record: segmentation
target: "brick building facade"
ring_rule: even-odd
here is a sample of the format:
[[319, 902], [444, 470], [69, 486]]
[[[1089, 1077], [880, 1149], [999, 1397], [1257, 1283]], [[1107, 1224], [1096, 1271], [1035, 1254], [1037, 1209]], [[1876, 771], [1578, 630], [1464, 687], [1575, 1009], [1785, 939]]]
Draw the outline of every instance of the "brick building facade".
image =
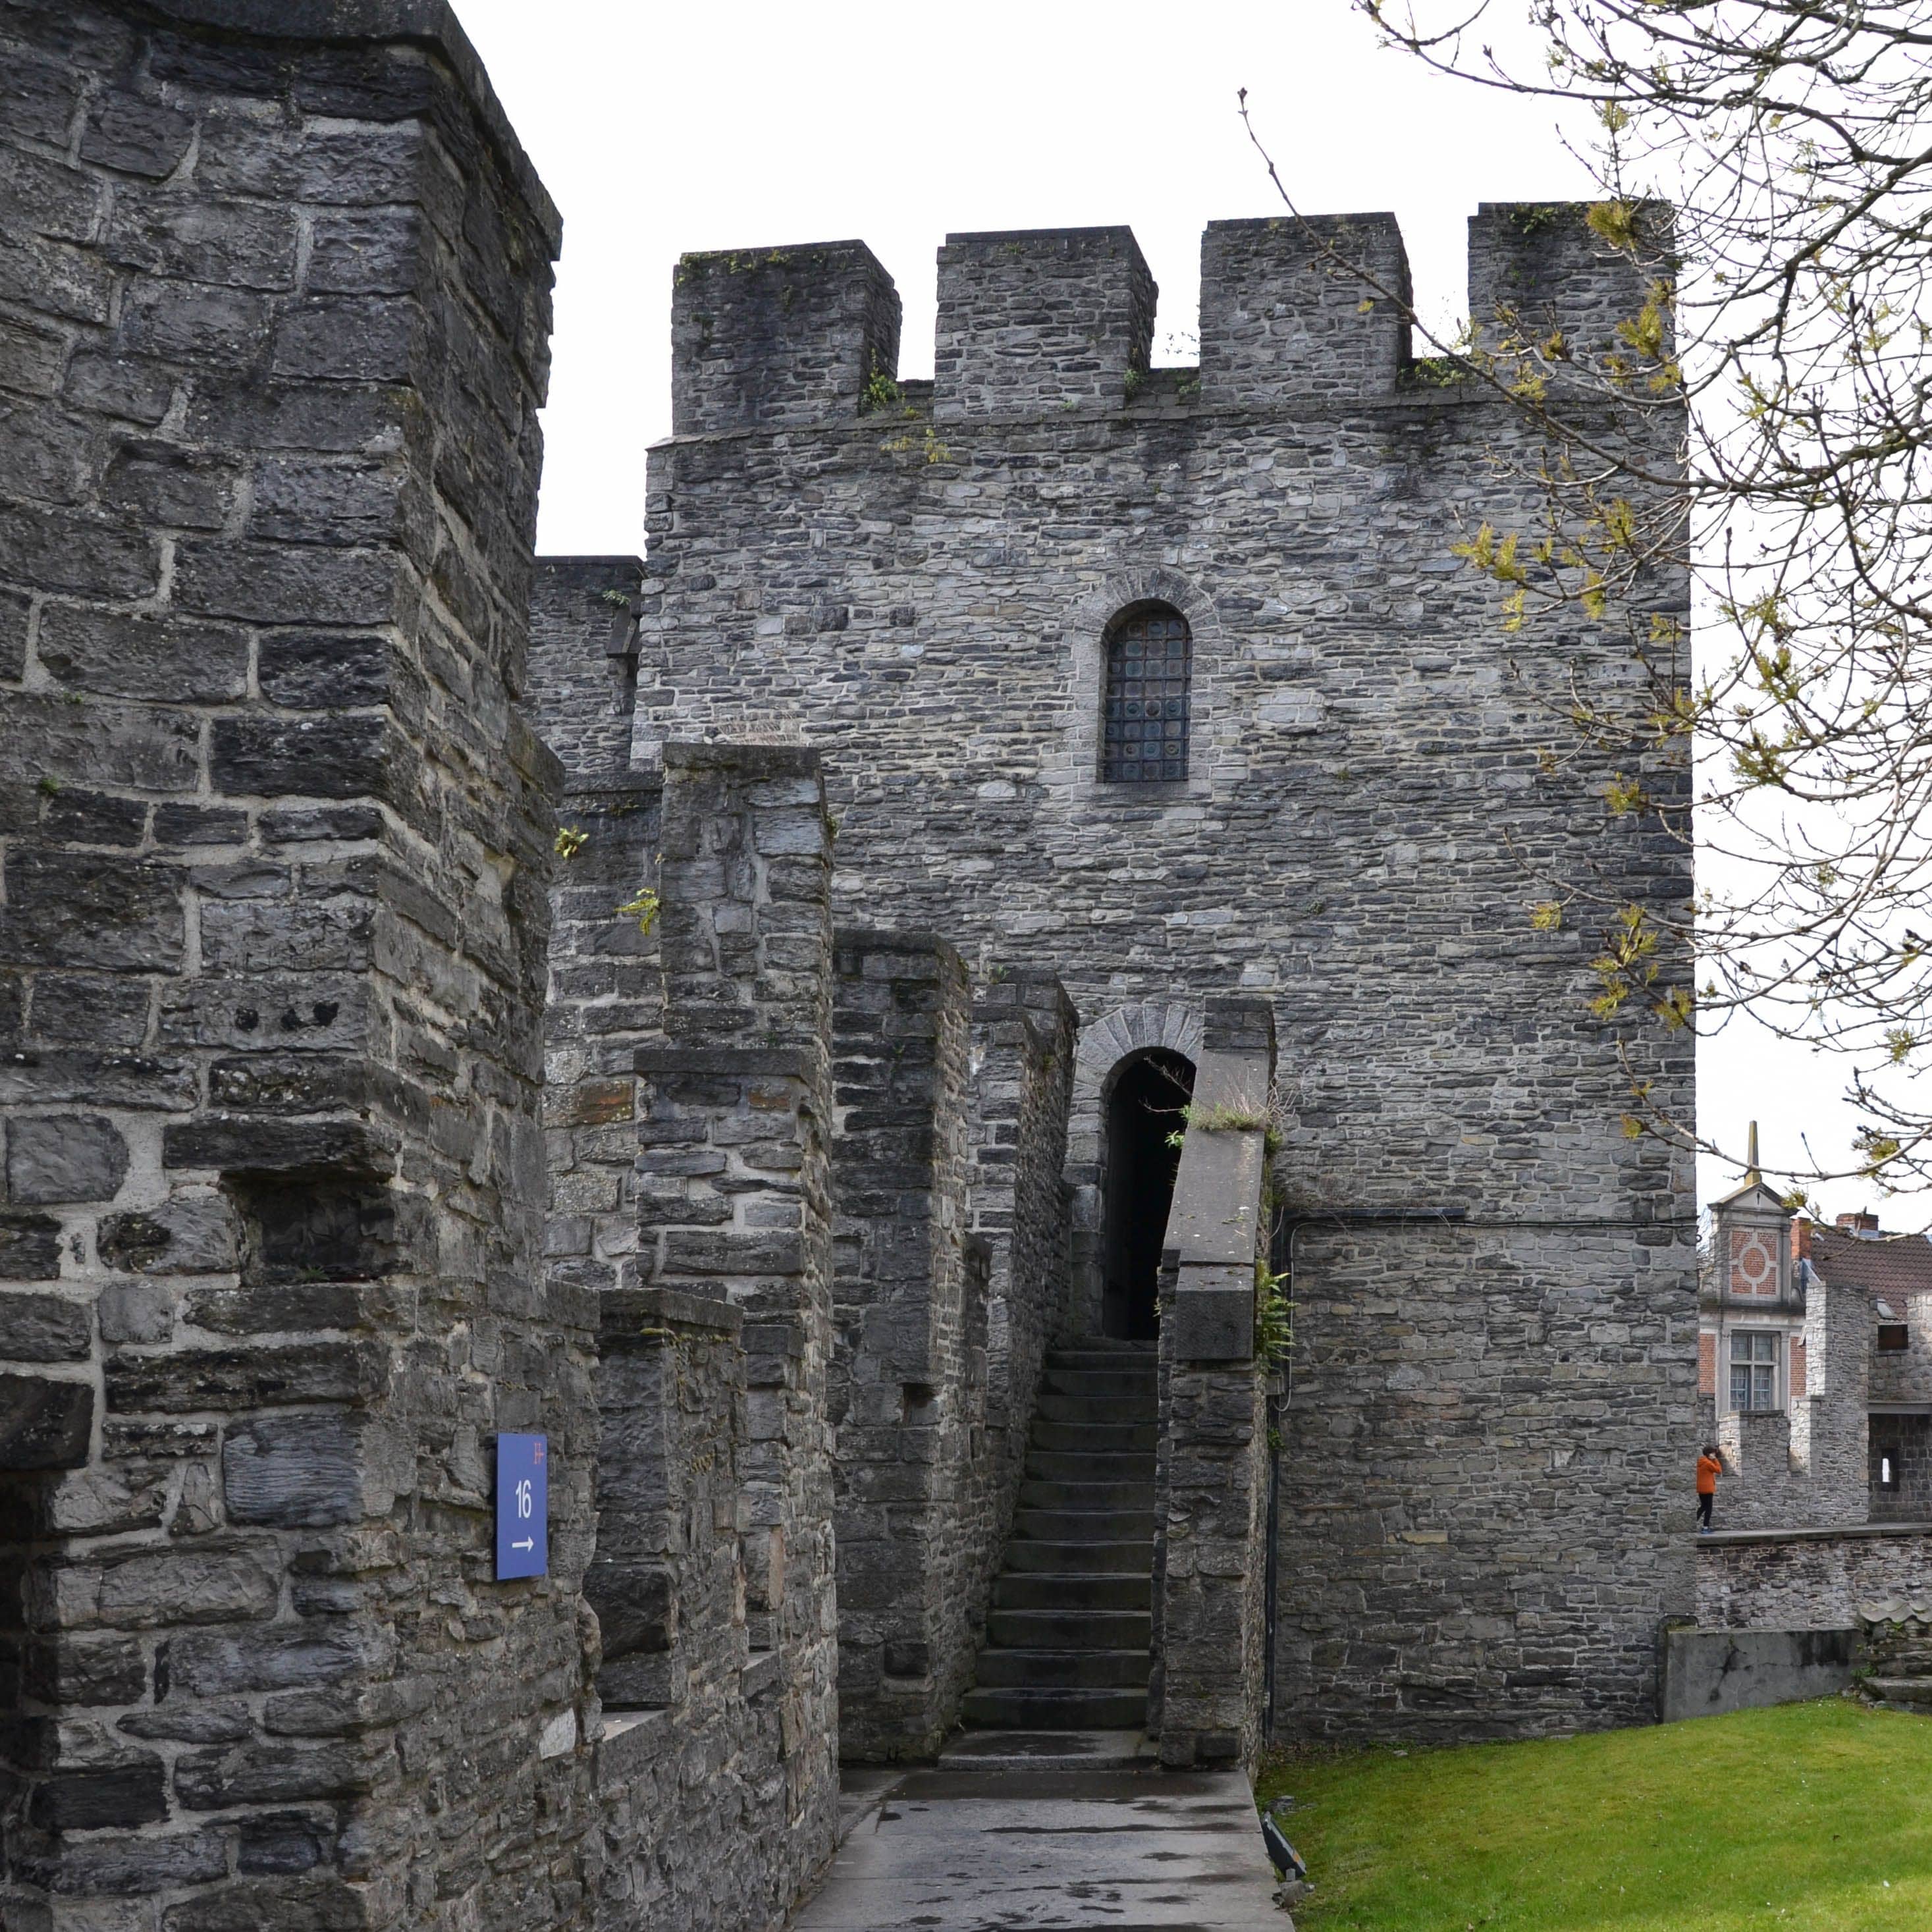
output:
[[1842, 1214], [1831, 1228], [1812, 1222], [1762, 1182], [1754, 1168], [1743, 1186], [1713, 1205], [1710, 1246], [1700, 1293], [1699, 1407], [1703, 1437], [1718, 1441], [1726, 1466], [1720, 1510], [1724, 1526], [1738, 1528], [1798, 1528], [1932, 1520], [1932, 1247], [1924, 1237], [1885, 1233], [1872, 1213]]

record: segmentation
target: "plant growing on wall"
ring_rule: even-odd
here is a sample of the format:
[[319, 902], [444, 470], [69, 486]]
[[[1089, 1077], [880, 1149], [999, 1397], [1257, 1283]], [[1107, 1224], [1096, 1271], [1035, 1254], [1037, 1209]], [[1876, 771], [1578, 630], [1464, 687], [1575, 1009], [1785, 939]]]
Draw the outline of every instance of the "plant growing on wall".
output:
[[1274, 1366], [1285, 1362], [1292, 1346], [1292, 1307], [1287, 1294], [1287, 1276], [1269, 1268], [1264, 1258], [1258, 1258], [1256, 1268], [1255, 1354], [1265, 1365]]

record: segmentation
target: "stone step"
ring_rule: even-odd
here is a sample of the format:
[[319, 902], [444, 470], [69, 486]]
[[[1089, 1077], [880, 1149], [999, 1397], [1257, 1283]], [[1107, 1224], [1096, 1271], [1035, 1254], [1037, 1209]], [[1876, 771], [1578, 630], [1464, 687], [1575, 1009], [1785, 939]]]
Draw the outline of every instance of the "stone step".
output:
[[982, 1689], [1111, 1689], [1147, 1686], [1152, 1660], [1148, 1648], [1119, 1650], [1056, 1648], [1040, 1649], [988, 1648], [980, 1652], [976, 1672], [976, 1688]]
[[1124, 1772], [1159, 1768], [1158, 1752], [1140, 1729], [1034, 1732], [1023, 1730], [962, 1732], [942, 1747], [939, 1769], [1030, 1773], [1047, 1772], [1092, 1773]]
[[1148, 1418], [1154, 1416], [1157, 1405], [1156, 1378], [1154, 1370], [1048, 1368], [1042, 1378], [1042, 1392], [1072, 1396], [1111, 1399], [1135, 1405]]
[[1008, 1543], [1005, 1565], [1008, 1571], [1072, 1576], [1103, 1574], [1138, 1574], [1151, 1576], [1153, 1551], [1151, 1540], [1081, 1542], [1032, 1540], [1020, 1538]]
[[1862, 1680], [1859, 1687], [1864, 1694], [1892, 1705], [1932, 1706], [1932, 1679], [1916, 1677], [1888, 1678], [1875, 1678]]
[[1072, 1614], [1090, 1612], [1151, 1613], [1151, 1567], [1146, 1574], [1095, 1574], [1050, 1575], [1006, 1571], [995, 1579], [992, 1600], [995, 1612], [1042, 1610]]
[[1155, 1487], [1152, 1483], [1094, 1480], [1054, 1481], [1029, 1478], [1022, 1482], [1017, 1502], [1020, 1509], [1057, 1510], [1153, 1510], [1155, 1502]]
[[1024, 1467], [1026, 1478], [1050, 1481], [1154, 1484], [1156, 1459], [1151, 1448], [1144, 1450], [1078, 1451], [1036, 1447], [1028, 1450]]
[[1060, 1648], [1147, 1651], [1151, 1640], [1151, 1614], [1148, 1610], [1089, 1610], [1060, 1606], [1057, 1603], [1052, 1608], [994, 1609], [989, 1612], [986, 1629], [990, 1643], [1005, 1648], [1022, 1649]]
[[1048, 1348], [1044, 1358], [1050, 1364], [1090, 1358], [1110, 1362], [1142, 1360], [1152, 1364], [1156, 1358], [1158, 1345], [1155, 1340], [1127, 1340], [1110, 1337], [1088, 1336]]
[[1154, 1530], [1153, 1509], [1115, 1510], [1036, 1509], [1022, 1507], [1015, 1512], [1012, 1535], [1032, 1541], [1055, 1541], [1078, 1544], [1146, 1541], [1150, 1550]]
[[1147, 1714], [1146, 1693], [1142, 1690], [1034, 1690], [1006, 1688], [973, 1690], [965, 1698], [962, 1714], [968, 1724], [1028, 1730], [1074, 1730], [1144, 1728]]
[[1151, 1403], [1115, 1395], [1079, 1395], [1058, 1393], [1050, 1388], [1042, 1390], [1036, 1401], [1035, 1420], [1080, 1424], [1153, 1427], [1157, 1426]]
[[1097, 1453], [1142, 1452], [1150, 1456], [1156, 1446], [1157, 1428], [1154, 1422], [1105, 1424], [1068, 1423], [1036, 1417], [1030, 1426], [1029, 1447], [1039, 1449]]

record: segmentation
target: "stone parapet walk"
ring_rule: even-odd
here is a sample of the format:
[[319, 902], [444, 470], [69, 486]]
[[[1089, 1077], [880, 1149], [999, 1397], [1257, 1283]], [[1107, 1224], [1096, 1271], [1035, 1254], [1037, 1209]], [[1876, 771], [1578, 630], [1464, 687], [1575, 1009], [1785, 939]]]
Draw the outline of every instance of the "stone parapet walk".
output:
[[1180, 1928], [1207, 1932], [1292, 1932], [1292, 1920], [1273, 1902], [1274, 1887], [1250, 1787], [1240, 1772], [1165, 1773], [1137, 1754], [1132, 1733], [1005, 1734], [966, 1741], [886, 1790], [874, 1809], [862, 1811], [823, 1886], [790, 1921], [790, 1932], [893, 1932], [916, 1927], [936, 1932], [986, 1932], [986, 1928]]

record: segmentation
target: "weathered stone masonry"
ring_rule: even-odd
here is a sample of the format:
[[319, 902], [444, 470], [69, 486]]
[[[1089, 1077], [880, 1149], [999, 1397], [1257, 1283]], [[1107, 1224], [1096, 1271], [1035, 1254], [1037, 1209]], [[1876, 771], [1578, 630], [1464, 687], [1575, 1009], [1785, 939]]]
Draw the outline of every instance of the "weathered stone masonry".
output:
[[[1596, 814], [1603, 772], [1552, 718], [1574, 667], [1618, 675], [1616, 642], [1586, 629], [1519, 662], [1448, 556], [1458, 518], [1521, 509], [1484, 458], [1524, 445], [1506, 409], [1410, 383], [1400, 328], [1337, 290], [1282, 225], [1210, 227], [1199, 372], [1148, 370], [1154, 289], [1125, 230], [955, 238], [943, 255], [938, 379], [894, 394], [898, 299], [862, 244], [695, 260], [680, 272], [675, 437], [652, 458], [650, 557], [530, 561], [556, 219], [441, 0], [0, 0], [0, 1916], [34, 1931], [223, 1932], [230, 1927], [770, 1926], [830, 1849], [840, 1743], [869, 1756], [928, 1751], [955, 1715], [1014, 1502], [1043, 1352], [1096, 1320], [1107, 1095], [1125, 1058], [1176, 1051], [1241, 1118], [1187, 1130], [1188, 1201], [1258, 1190], [1255, 1095], [1272, 1036], [1292, 1103], [1277, 1172], [1298, 1330], [1274, 1443], [1228, 1256], [1177, 1222], [1162, 1475], [1162, 1748], [1172, 1762], [1253, 1754], [1270, 1642], [1277, 1720], [1309, 1733], [1522, 1732], [1647, 1715], [1659, 1621], [1689, 1608], [1689, 1562], [1668, 1514], [1690, 1424], [1695, 1327], [1681, 1165], [1621, 1136], [1618, 1037], [1580, 1014], [1593, 934], [1526, 932], [1522, 901], [1586, 847], [1605, 892], [1642, 901], [1685, 890], [1681, 856]], [[1095, 776], [1106, 627], [1151, 598], [1190, 627], [1195, 709], [1186, 782], [1123, 789]], [[1628, 290], [1574, 219], [1485, 210], [1472, 233], [1472, 304], [1553, 305], [1585, 344]], [[550, 1574], [498, 1585], [490, 1565], [491, 1436], [528, 1428], [551, 1441]], [[1400, 280], [1394, 224], [1358, 217], [1327, 231]], [[1633, 1032], [1637, 1070], [1681, 1097], [1688, 1058]], [[1280, 1589], [1259, 1600], [1267, 1494], [1279, 1480]]]
[[[590, 1554], [596, 1303], [537, 1268], [545, 1183], [538, 1112], [554, 761], [518, 718], [556, 220], [443, 7], [81, 3], [0, 7], [0, 370], [11, 394], [0, 486], [0, 748], [5, 789], [0, 968], [9, 1200], [4, 1212], [3, 1606], [4, 1920], [22, 1927], [576, 1924], [587, 1895], [592, 1696], [578, 1586]], [[512, 1586], [490, 1580], [491, 1433], [534, 1427], [554, 1444], [550, 1576]]]
[[832, 1420], [835, 1428], [841, 1749], [845, 1756], [934, 1756], [955, 1717], [972, 1663], [969, 1623], [976, 1586], [991, 1575], [995, 1544], [971, 1454], [986, 1419], [986, 1256], [967, 1246], [970, 992], [965, 970], [952, 948], [930, 937], [847, 930], [836, 942], [833, 1082], [839, 1127], [832, 1160], [838, 1258]]
[[[1399, 322], [1313, 263], [1292, 224], [1211, 224], [1204, 239], [1200, 370], [1148, 370], [1146, 272], [1125, 230], [952, 238], [940, 256], [941, 362], [935, 382], [886, 388], [896, 318], [877, 264], [856, 242], [687, 260], [674, 290], [674, 436], [652, 453], [633, 758], [645, 770], [665, 739], [776, 736], [820, 747], [838, 835], [837, 908], [945, 934], [978, 974], [1024, 963], [1058, 972], [1079, 1011], [1082, 1069], [1099, 1034], [1189, 1049], [1207, 995], [1245, 991], [1273, 1004], [1284, 1088], [1296, 1098], [1278, 1179], [1298, 1241], [1298, 1342], [1283, 1419], [1276, 1718], [1299, 1730], [1524, 1730], [1642, 1718], [1653, 1708], [1657, 1623], [1688, 1610], [1690, 1571], [1672, 1507], [1693, 1431], [1694, 1307], [1688, 1166], [1620, 1130], [1631, 1065], [1678, 1106], [1689, 1100], [1689, 1043], [1642, 1022], [1611, 1028], [1589, 1018], [1591, 923], [1534, 933], [1527, 908], [1587, 866], [1606, 899], [1655, 904], [1688, 890], [1684, 854], [1601, 804], [1611, 770], [1566, 724], [1569, 683], [1630, 676], [1622, 638], [1584, 623], [1529, 649], [1501, 632], [1492, 595], [1451, 554], [1473, 523], [1534, 520], [1533, 496], [1508, 470], [1537, 454], [1522, 418], [1476, 386], [1413, 380]], [[1562, 326], [1586, 351], [1641, 291], [1628, 265], [1601, 255], [1580, 213], [1486, 207], [1471, 224], [1471, 313]], [[1190, 775], [1172, 784], [1104, 785], [1096, 775], [1108, 626], [1147, 599], [1185, 619], [1193, 647]], [[1074, 1308], [1095, 1318], [1104, 1148], [1093, 1142], [1112, 1065], [1076, 1095]], [[1388, 217], [1336, 218], [1328, 236], [1400, 281], [1400, 238]], [[1681, 798], [1688, 774], [1667, 763], [1644, 773], [1653, 794]], [[1682, 614], [1682, 580], [1660, 575], [1656, 608]]]
[[598, 1556], [586, 1588], [607, 1634], [602, 1689], [611, 1716], [598, 1766], [608, 1824], [598, 1924], [676, 1928], [767, 1924], [782, 1915], [829, 1850], [837, 1793], [832, 1475], [826, 1387], [832, 1336], [830, 832], [814, 754], [696, 747], [668, 758], [662, 826], [662, 1040], [635, 1052], [644, 1096], [638, 1124], [638, 1282], [604, 1296]]

